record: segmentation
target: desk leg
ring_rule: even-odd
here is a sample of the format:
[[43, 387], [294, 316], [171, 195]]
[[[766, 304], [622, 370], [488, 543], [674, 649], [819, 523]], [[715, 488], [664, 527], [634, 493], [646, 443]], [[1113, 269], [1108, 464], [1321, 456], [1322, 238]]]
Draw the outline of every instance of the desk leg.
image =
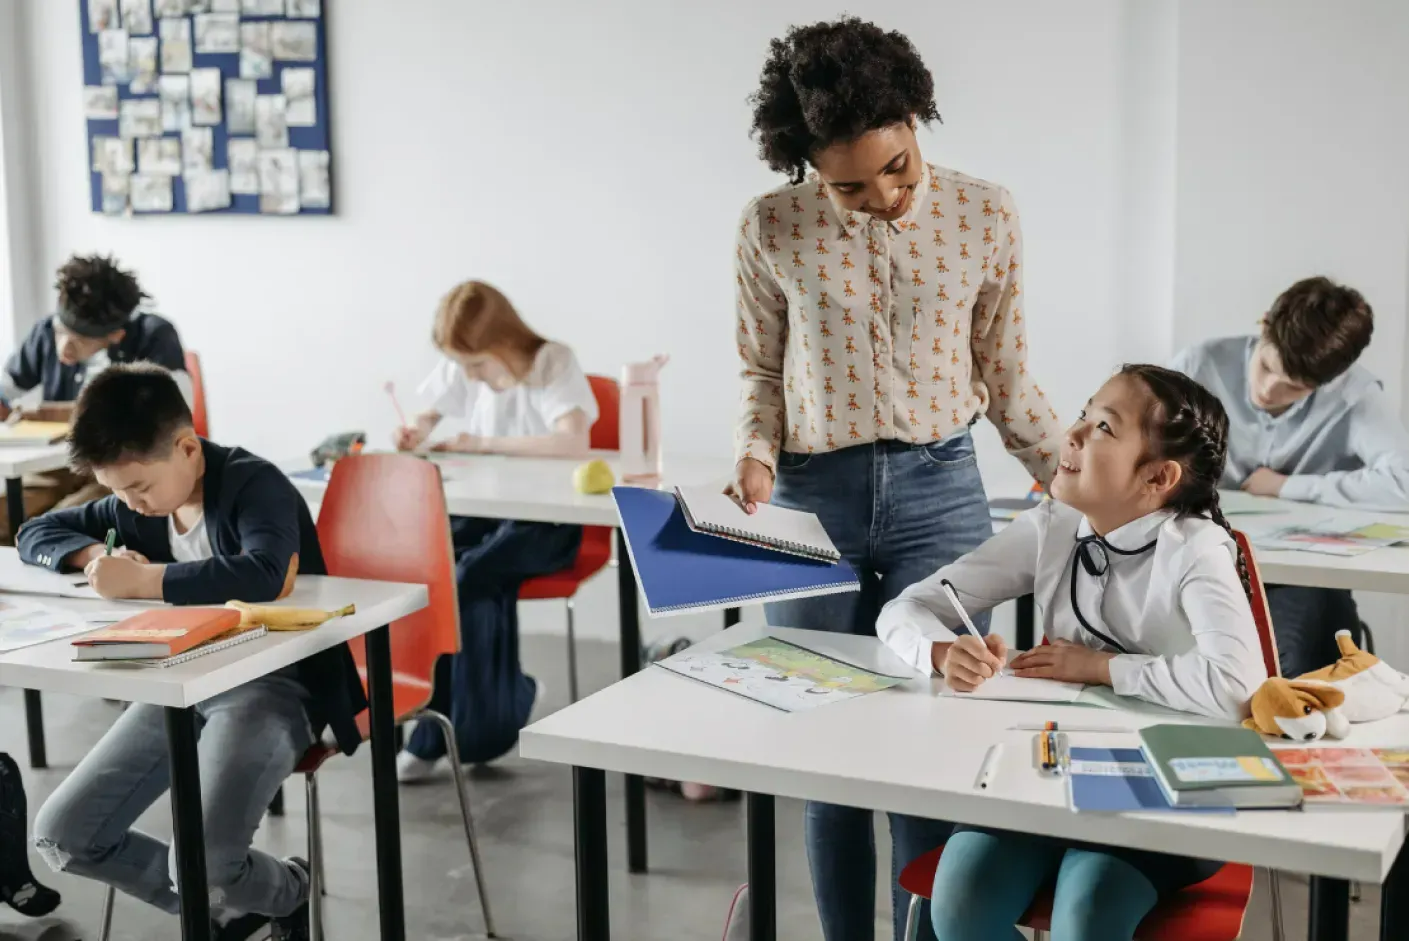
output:
[[749, 941], [776, 941], [776, 879], [775, 806], [773, 796], [749, 793], [746, 800], [749, 900]]
[[1349, 941], [1349, 884], [1346, 880], [1312, 876], [1310, 883], [1308, 941]]
[[399, 818], [398, 789], [395, 768], [395, 732], [389, 628], [384, 626], [368, 633], [365, 638], [371, 733], [373, 791], [381, 941], [405, 941], [403, 881]]
[[[30, 754], [30, 764], [32, 768], [43, 769], [47, 767], [46, 747], [42, 715], [42, 701], [39, 691], [25, 689], [24, 700], [27, 732]], [[23, 497], [23, 484], [21, 478], [6, 478], [6, 503], [11, 535], [17, 535], [19, 527], [25, 520], [25, 511]]]
[[1020, 650], [1029, 650], [1035, 645], [1035, 603], [1033, 595], [1029, 594], [1016, 598], [1015, 633], [1015, 649]]
[[601, 770], [579, 767], [573, 767], [577, 922], [577, 941], [610, 941], [609, 908], [608, 857], [606, 813], [605, 774]]
[[195, 715], [192, 709], [167, 707], [165, 712], [170, 768], [170, 789], [177, 868], [175, 879], [180, 901], [180, 922], [183, 941], [212, 941], [205, 854]]
[[1401, 941], [1409, 936], [1409, 846], [1403, 846], [1400, 851], [1397, 859], [1381, 889], [1380, 932], [1380, 941]]
[[[639, 671], [641, 664], [641, 642], [639, 624], [637, 583], [622, 529], [617, 528], [617, 539], [621, 676], [625, 678]], [[626, 822], [629, 872], [644, 873], [647, 869], [647, 841], [645, 795], [644, 781], [639, 775], [625, 775]]]

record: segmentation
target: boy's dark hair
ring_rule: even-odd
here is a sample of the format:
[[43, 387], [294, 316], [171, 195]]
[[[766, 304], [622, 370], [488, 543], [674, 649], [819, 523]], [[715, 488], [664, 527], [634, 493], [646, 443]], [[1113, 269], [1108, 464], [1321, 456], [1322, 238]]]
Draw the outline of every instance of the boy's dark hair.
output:
[[889, 32], [853, 16], [789, 29], [785, 38], [772, 40], [758, 91], [749, 98], [754, 107], [753, 135], [760, 141], [760, 155], [772, 169], [788, 174], [794, 184], [803, 181], [811, 155], [835, 143], [853, 140], [870, 131], [905, 122], [913, 117], [925, 124], [940, 118], [934, 98], [933, 78], [910, 41], [900, 32]]
[[148, 363], [113, 365], [89, 380], [77, 399], [69, 439], [69, 461], [74, 470], [84, 473], [124, 461], [165, 457], [181, 431], [193, 426], [192, 414], [176, 382], [164, 368]]
[[104, 337], [125, 327], [132, 314], [146, 297], [133, 274], [119, 267], [111, 256], [73, 256], [58, 271], [55, 285], [58, 296], [58, 318], [66, 330], [90, 338]]
[[[1119, 374], [1139, 381], [1150, 394], [1151, 404], [1144, 417], [1143, 429], [1151, 459], [1176, 461], [1184, 469], [1179, 484], [1165, 507], [1182, 516], [1197, 516], [1209, 519], [1233, 536], [1233, 531], [1220, 507], [1218, 485], [1226, 463], [1229, 420], [1221, 401], [1200, 384], [1183, 373], [1149, 364], [1125, 364]], [[1251, 598], [1251, 587], [1247, 561], [1239, 547], [1237, 553], [1237, 570], [1245, 591]]]
[[1263, 337], [1278, 351], [1286, 377], [1314, 388], [1326, 384], [1346, 371], [1358, 358], [1370, 342], [1373, 330], [1373, 312], [1361, 294], [1352, 288], [1338, 284], [1325, 277], [1312, 277], [1297, 282], [1278, 297], [1264, 319]]

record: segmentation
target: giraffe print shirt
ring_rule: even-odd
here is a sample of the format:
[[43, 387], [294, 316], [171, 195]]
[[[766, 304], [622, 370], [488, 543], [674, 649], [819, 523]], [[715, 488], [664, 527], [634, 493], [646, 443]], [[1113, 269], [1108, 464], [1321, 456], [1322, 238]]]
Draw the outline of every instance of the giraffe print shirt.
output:
[[803, 454], [888, 439], [924, 444], [940, 440], [984, 413], [1000, 431], [1005, 445], [1039, 481], [1051, 481], [1062, 428], [1056, 414], [1027, 370], [1019, 219], [1010, 193], [995, 185], [930, 165], [918, 185], [912, 207], [904, 218], [890, 223], [840, 208], [815, 174], [802, 184], [784, 186], [749, 203], [742, 217], [736, 242], [737, 342], [743, 377], [741, 417], [736, 430], [736, 453], [774, 468], [779, 448]]

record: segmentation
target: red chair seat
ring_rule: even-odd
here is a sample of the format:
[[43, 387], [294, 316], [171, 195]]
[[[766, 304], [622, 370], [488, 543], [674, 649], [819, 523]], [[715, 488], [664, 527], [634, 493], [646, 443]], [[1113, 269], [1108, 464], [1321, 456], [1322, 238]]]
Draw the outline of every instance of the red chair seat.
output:
[[[418, 679], [410, 679], [393, 675], [393, 710], [396, 722], [400, 723], [421, 710], [425, 705], [431, 692], [428, 684]], [[296, 774], [307, 774], [317, 772], [325, 762], [340, 753], [338, 748], [319, 742], [310, 747], [304, 754], [295, 770]], [[365, 709], [354, 719], [363, 742], [370, 741], [370, 711]], [[365, 687], [367, 680], [365, 668], [359, 667], [359, 674]]]
[[520, 587], [519, 600], [542, 600], [571, 598], [583, 583], [606, 567], [611, 557], [613, 532], [610, 528], [593, 526], [584, 528], [582, 541], [576, 558], [571, 566], [563, 570], [527, 580]]
[[[1240, 936], [1253, 885], [1253, 869], [1239, 864], [1227, 864], [1207, 880], [1184, 889], [1157, 905], [1140, 924], [1135, 936], [1140, 941], [1233, 941]], [[898, 879], [900, 886], [913, 895], [929, 898], [944, 847], [940, 846], [916, 859], [906, 866]], [[1043, 889], [1018, 925], [1036, 930], [1049, 931], [1053, 897], [1051, 887]]]

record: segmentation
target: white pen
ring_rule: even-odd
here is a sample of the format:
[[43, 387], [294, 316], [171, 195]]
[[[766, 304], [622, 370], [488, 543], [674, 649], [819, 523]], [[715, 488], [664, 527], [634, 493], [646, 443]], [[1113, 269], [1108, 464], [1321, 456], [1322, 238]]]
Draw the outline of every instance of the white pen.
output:
[[975, 788], [979, 790], [987, 790], [992, 783], [1001, 759], [1003, 748], [1002, 743], [991, 745], [986, 754], [975, 783]]
[[[975, 625], [959, 599], [951, 582], [947, 578], [940, 581], [941, 588], [950, 602], [959, 614], [964, 624], [973, 636], [981, 638], [982, 634]], [[1011, 671], [1006, 665], [995, 672], [995, 676], [1011, 675]]]

